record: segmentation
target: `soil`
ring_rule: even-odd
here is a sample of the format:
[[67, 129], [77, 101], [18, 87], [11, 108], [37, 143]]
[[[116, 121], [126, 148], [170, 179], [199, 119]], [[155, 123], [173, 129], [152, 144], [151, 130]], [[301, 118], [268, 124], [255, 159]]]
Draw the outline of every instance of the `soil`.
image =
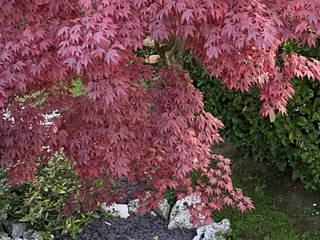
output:
[[299, 227], [302, 232], [307, 231], [311, 231], [316, 229], [320, 230], [320, 219], [319, 215], [310, 215], [306, 213], [301, 216], [302, 212], [307, 209], [315, 213], [320, 213], [320, 191], [309, 191], [305, 190], [303, 184], [300, 182], [292, 182], [287, 181], [287, 186], [291, 186], [283, 191], [283, 198], [280, 207], [287, 213], [291, 215], [296, 217], [300, 214], [298, 218]]

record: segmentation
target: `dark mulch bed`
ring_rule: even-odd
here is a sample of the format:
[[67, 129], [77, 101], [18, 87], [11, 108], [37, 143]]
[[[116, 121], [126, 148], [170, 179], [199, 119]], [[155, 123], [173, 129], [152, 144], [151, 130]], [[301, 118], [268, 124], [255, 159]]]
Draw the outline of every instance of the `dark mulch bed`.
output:
[[[191, 240], [197, 235], [195, 230], [182, 229], [178, 229], [168, 230], [168, 222], [159, 217], [147, 214], [142, 216], [131, 216], [127, 219], [122, 219], [114, 217], [110, 217], [106, 220], [98, 219], [84, 227], [82, 232], [75, 237], [75, 240]], [[72, 240], [72, 237], [68, 236], [62, 236], [57, 239], [60, 240]]]
[[[110, 217], [106, 219], [101, 215], [101, 218], [94, 221], [83, 227], [83, 231], [75, 237], [75, 240], [192, 240], [196, 235], [196, 230], [178, 229], [168, 230], [168, 222], [160, 217], [149, 214], [143, 215], [132, 215], [127, 219], [123, 219], [114, 217]], [[132, 193], [135, 189], [139, 187], [139, 183], [133, 183], [129, 184], [125, 179], [121, 179], [121, 184], [129, 196], [118, 203], [128, 203], [128, 201], [135, 199]], [[56, 240], [72, 240], [72, 236], [61, 236]]]

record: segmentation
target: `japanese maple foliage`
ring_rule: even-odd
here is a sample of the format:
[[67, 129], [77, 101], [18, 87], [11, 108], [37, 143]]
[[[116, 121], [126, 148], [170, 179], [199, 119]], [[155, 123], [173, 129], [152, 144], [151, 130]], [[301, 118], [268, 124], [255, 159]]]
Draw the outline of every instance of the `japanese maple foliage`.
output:
[[[40, 156], [46, 159], [60, 149], [76, 164], [76, 170], [84, 183], [79, 195], [89, 210], [103, 201], [110, 202], [123, 196], [123, 192], [114, 190], [114, 183], [122, 177], [139, 182], [143, 190], [148, 190], [150, 194], [136, 193], [140, 198], [148, 198], [145, 208], [155, 208], [167, 189], [176, 189], [180, 198], [187, 194], [197, 194], [204, 204], [199, 212], [191, 211], [194, 215], [201, 214], [209, 218], [211, 210], [219, 210], [225, 205], [236, 206], [242, 211], [253, 208], [250, 199], [243, 196], [241, 190], [234, 189], [230, 177], [230, 160], [210, 152], [211, 145], [222, 140], [218, 132], [223, 126], [221, 122], [203, 110], [202, 94], [194, 88], [188, 75], [181, 67], [183, 50], [189, 49], [206, 67], [214, 75], [231, 88], [247, 90], [253, 85], [258, 85], [261, 90], [260, 100], [264, 102], [261, 112], [264, 116], [273, 115], [276, 109], [285, 114], [285, 104], [293, 93], [290, 80], [294, 76], [306, 76], [312, 79], [320, 79], [320, 65], [318, 61], [293, 54], [289, 55], [277, 55], [278, 47], [287, 40], [301, 41], [305, 44], [313, 45], [320, 34], [320, 0], [314, 0], [176, 0], [23, 0], [0, 0], [0, 107], [2, 114], [0, 118], [0, 162], [9, 168], [9, 183], [14, 184], [33, 179], [37, 165], [34, 160]], [[134, 52], [142, 46], [143, 39], [148, 35], [155, 40], [155, 48], [161, 58], [160, 66], [154, 67], [143, 63], [143, 59], [136, 56]], [[69, 89], [72, 81], [79, 77], [86, 88], [87, 94], [73, 97]], [[53, 119], [53, 125], [46, 125], [44, 115], [51, 113], [57, 109], [61, 116]], [[197, 172], [199, 181], [195, 184], [189, 177], [190, 172]], [[94, 180], [102, 179], [104, 188], [98, 187]], [[72, 212], [73, 196], [67, 205]], [[32, 95], [23, 102], [20, 97]], [[93, 195], [88, 194], [89, 189]]]

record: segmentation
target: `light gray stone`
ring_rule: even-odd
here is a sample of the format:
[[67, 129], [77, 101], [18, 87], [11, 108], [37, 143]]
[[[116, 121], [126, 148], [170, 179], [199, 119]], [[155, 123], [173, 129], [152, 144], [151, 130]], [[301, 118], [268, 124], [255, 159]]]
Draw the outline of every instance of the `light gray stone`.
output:
[[31, 230], [29, 230], [23, 234], [23, 240], [42, 240], [44, 239], [41, 233]]
[[24, 223], [14, 223], [11, 225], [12, 229], [11, 235], [14, 239], [17, 238], [22, 237], [24, 233], [26, 230], [26, 224]]
[[6, 212], [4, 211], [7, 209], [0, 209], [0, 221], [2, 221], [6, 220], [8, 216]]
[[106, 203], [103, 203], [101, 206], [102, 209], [107, 212], [111, 212], [112, 215], [115, 216], [126, 219], [126, 217], [127, 219], [130, 215], [128, 211], [128, 205], [124, 204], [115, 204], [115, 203], [109, 206], [106, 206]]
[[170, 214], [171, 207], [168, 201], [166, 200], [168, 199], [164, 199], [164, 201], [160, 203], [158, 208], [155, 211], [158, 215], [166, 220], [169, 218], [169, 214]]
[[[162, 217], [167, 220], [169, 216], [171, 207], [166, 198], [164, 201], [160, 203], [158, 208], [155, 211], [155, 213], [161, 217]], [[136, 199], [129, 201], [128, 205], [129, 213], [132, 214], [138, 214], [138, 209], [140, 205], [140, 200], [139, 199]]]
[[[134, 214], [138, 214], [138, 208], [140, 207], [141, 203], [139, 199], [136, 199], [129, 201], [128, 204], [129, 213]], [[149, 198], [150, 196], [150, 192], [148, 192], [150, 191], [146, 192], [146, 197]]]
[[[188, 228], [186, 229], [197, 228], [191, 222], [191, 215], [188, 208], [193, 204], [198, 203], [200, 203], [200, 198], [194, 195], [189, 195], [177, 201], [174, 205], [171, 211], [170, 216], [169, 224], [168, 225], [168, 229], [181, 228]], [[201, 221], [201, 216], [200, 219]]]
[[49, 125], [53, 124], [53, 119], [57, 117], [60, 117], [61, 116], [58, 110], [53, 111], [51, 114], [46, 114], [44, 115], [45, 119], [45, 125]]
[[222, 221], [218, 223], [214, 223], [210, 225], [201, 226], [201, 227], [197, 229], [197, 236], [192, 239], [194, 240], [225, 240], [225, 235], [230, 232], [231, 232], [230, 223], [231, 222], [227, 219], [223, 219]]
[[128, 210], [130, 214], [138, 214], [139, 203], [139, 199], [135, 199], [128, 202]]
[[0, 233], [0, 240], [12, 240], [12, 238], [11, 238], [5, 233]]

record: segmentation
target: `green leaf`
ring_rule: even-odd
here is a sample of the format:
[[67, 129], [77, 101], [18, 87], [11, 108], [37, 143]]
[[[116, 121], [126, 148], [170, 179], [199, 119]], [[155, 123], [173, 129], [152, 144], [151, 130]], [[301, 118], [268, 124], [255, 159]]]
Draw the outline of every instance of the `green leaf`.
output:
[[32, 217], [30, 215], [26, 215], [19, 220], [19, 221], [23, 222], [27, 222], [32, 221]]
[[276, 118], [276, 115], [275, 114], [270, 116], [269, 117], [271, 123], [275, 122]]
[[310, 143], [306, 144], [307, 147], [312, 150], [317, 150], [317, 149], [316, 145], [312, 143]]
[[293, 143], [294, 137], [291, 131], [289, 134], [289, 138], [288, 136], [290, 142]]
[[300, 177], [300, 172], [295, 170], [294, 172], [293, 170], [292, 179], [294, 181], [298, 178]]
[[312, 158], [309, 152], [305, 152], [301, 154], [301, 159], [302, 157], [303, 162], [310, 163], [312, 160]]
[[300, 126], [305, 126], [306, 125], [308, 121], [307, 120], [304, 116], [298, 116], [296, 119], [296, 123]]
[[295, 137], [300, 139], [302, 136], [302, 130], [301, 132], [300, 128], [296, 127], [298, 128], [294, 129], [294, 135]]
[[312, 121], [320, 121], [320, 112], [314, 112], [312, 117]]

